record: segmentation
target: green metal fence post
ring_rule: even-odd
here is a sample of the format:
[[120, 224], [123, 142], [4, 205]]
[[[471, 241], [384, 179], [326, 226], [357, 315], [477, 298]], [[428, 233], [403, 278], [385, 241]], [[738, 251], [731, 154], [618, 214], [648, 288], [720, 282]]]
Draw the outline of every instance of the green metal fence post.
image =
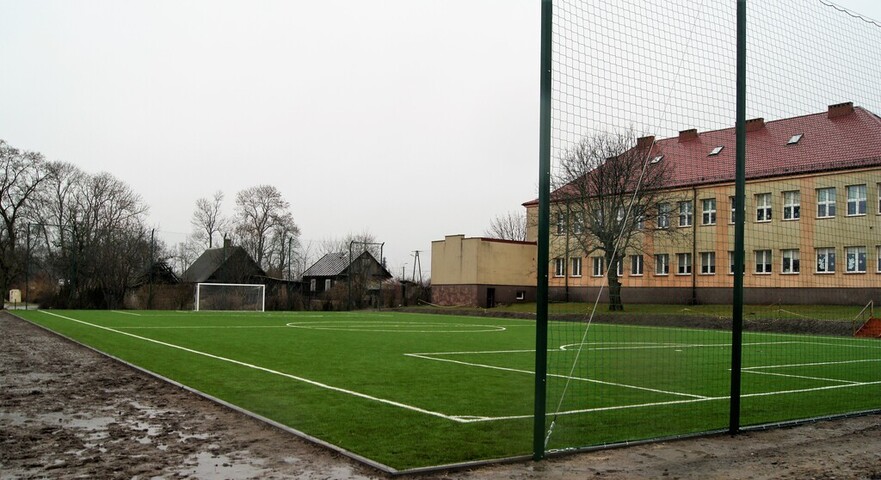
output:
[[743, 310], [744, 256], [745, 198], [746, 129], [745, 125], [746, 111], [746, 0], [737, 0], [737, 77], [736, 120], [736, 172], [735, 195], [735, 235], [734, 258], [734, 279], [732, 325], [731, 395], [730, 404], [729, 433], [738, 433], [740, 425]]
[[550, 197], [550, 174], [551, 78], [552, 60], [551, 56], [552, 28], [552, 0], [541, 0], [541, 48], [540, 121], [539, 178], [539, 197], [537, 255], [536, 328], [535, 373], [535, 398], [533, 452], [534, 461], [545, 457], [545, 438], [547, 353], [548, 277]]

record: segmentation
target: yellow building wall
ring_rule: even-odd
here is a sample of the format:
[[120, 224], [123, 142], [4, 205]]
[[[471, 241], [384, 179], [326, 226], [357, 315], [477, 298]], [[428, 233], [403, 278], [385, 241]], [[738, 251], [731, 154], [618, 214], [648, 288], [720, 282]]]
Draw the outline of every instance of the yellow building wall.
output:
[[521, 286], [535, 284], [536, 247], [535, 243], [502, 241], [475, 237], [467, 238], [463, 235], [451, 235], [440, 241], [432, 241], [432, 285], [459, 285], [468, 284]]
[[[833, 172], [749, 181], [746, 186], [745, 269], [744, 285], [748, 288], [774, 287], [881, 288], [881, 275], [878, 258], [881, 251], [881, 167], [842, 172]], [[729, 198], [734, 195], [734, 183], [728, 183], [671, 191], [670, 198], [674, 206], [670, 219], [670, 232], [656, 230], [648, 224], [639, 251], [626, 252], [621, 280], [624, 286], [663, 287], [731, 287], [734, 279], [730, 272], [729, 252], [734, 250], [734, 226], [731, 222], [731, 204]], [[551, 218], [550, 286], [599, 286], [605, 284], [605, 278], [592, 276], [592, 258], [584, 256], [574, 240], [566, 241], [566, 235], [557, 235], [555, 220]], [[847, 216], [846, 186], [867, 185], [867, 214], [858, 216]], [[836, 187], [836, 215], [832, 218], [817, 218], [817, 188]], [[846, 273], [845, 247], [866, 247], [866, 273]], [[837, 270], [833, 273], [816, 273], [816, 249], [835, 248]], [[783, 221], [784, 194], [788, 191], [800, 191], [800, 219]], [[770, 222], [756, 221], [757, 194], [771, 193], [772, 218]], [[800, 273], [782, 274], [783, 249], [798, 249], [800, 260]], [[685, 199], [694, 201], [692, 226], [679, 227], [676, 203]], [[755, 272], [755, 254], [756, 250], [771, 250], [772, 272], [768, 274]], [[702, 225], [702, 199], [716, 199], [716, 222], [712, 225]], [[537, 240], [537, 204], [527, 207], [527, 240]], [[692, 274], [677, 275], [677, 253], [691, 253]], [[701, 274], [701, 252], [715, 252], [715, 274]], [[654, 254], [665, 253], [669, 255], [670, 273], [665, 276], [656, 274]], [[644, 270], [641, 276], [630, 275], [630, 254], [644, 255]], [[566, 257], [567, 271], [565, 276], [554, 276], [554, 261], [555, 257]], [[582, 276], [571, 276], [571, 257], [582, 257]], [[601, 251], [590, 256], [602, 256]]]

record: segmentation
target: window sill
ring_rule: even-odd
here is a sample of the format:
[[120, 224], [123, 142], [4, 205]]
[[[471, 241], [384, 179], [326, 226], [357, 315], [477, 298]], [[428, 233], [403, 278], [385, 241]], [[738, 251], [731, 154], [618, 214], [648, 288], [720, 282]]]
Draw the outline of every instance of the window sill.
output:
[[667, 273], [656, 273], [655, 276], [666, 277], [670, 275]]
[[827, 272], [814, 272], [814, 274], [819, 275], [833, 275], [837, 272], [831, 271]]
[[845, 275], [858, 275], [865, 274], [868, 272], [864, 271], [844, 271]]
[[683, 276], [683, 277], [687, 276], [691, 276], [693, 274], [690, 272], [686, 272], [688, 273], [677, 273], [674, 275], [679, 276]]
[[772, 223], [772, 220], [757, 220], [753, 223]]
[[717, 274], [714, 272], [712, 272], [704, 273], [703, 272], [699, 274], [702, 276], [713, 276]]
[[798, 221], [800, 220], [800, 216], [799, 218], [794, 218], [787, 219], [785, 218], [781, 220], [784, 222], [791, 222]]
[[848, 218], [855, 217], [864, 217], [867, 215], [864, 213], [860, 213], [862, 214], [848, 214], [844, 216]]
[[[645, 275], [643, 274], [634, 274], [632, 273], [628, 276], [633, 277], [642, 277]], [[880, 271], [879, 273], [881, 273]]]
[[781, 275], [798, 275], [801, 273], [799, 272], [781, 272]]
[[702, 223], [701, 225], [702, 227], [707, 226], [716, 226], [716, 223]]
[[820, 220], [836, 218], [835, 216], [818, 216], [814, 218]]
[[774, 272], [753, 272], [754, 275], [768, 276], [772, 274]]

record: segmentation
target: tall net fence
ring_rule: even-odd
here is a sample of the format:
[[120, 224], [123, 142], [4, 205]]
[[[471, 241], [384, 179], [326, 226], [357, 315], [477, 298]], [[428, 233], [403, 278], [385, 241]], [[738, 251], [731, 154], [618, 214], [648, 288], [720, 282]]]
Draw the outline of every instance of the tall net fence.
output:
[[[732, 309], [735, 272], [735, 198], [737, 67], [737, 6], [735, 2], [638, 1], [598, 2], [561, 0], [553, 3], [549, 300], [547, 404], [545, 452], [726, 430], [732, 419], [732, 358], [742, 352], [742, 367], [735, 372], [741, 389], [738, 427], [779, 423], [881, 408], [881, 329], [874, 308], [881, 300], [881, 24], [821, 0], [747, 3], [746, 191], [744, 197], [743, 344], [734, 344]], [[527, 204], [530, 229], [536, 232], [538, 204]]]

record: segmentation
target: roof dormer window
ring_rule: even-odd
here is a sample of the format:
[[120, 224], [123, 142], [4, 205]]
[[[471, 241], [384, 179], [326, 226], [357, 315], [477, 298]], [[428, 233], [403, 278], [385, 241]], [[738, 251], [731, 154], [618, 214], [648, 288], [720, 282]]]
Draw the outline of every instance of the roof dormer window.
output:
[[804, 135], [803, 133], [799, 133], [794, 135], [788, 140], [787, 145], [791, 145], [798, 144]]
[[708, 156], [715, 156], [717, 155], [723, 150], [724, 146], [719, 145], [721, 146], [716, 146], [709, 154]]
[[650, 164], [656, 164], [663, 160], [664, 156], [665, 155], [656, 155], [658, 156], [654, 156], [650, 161]]

